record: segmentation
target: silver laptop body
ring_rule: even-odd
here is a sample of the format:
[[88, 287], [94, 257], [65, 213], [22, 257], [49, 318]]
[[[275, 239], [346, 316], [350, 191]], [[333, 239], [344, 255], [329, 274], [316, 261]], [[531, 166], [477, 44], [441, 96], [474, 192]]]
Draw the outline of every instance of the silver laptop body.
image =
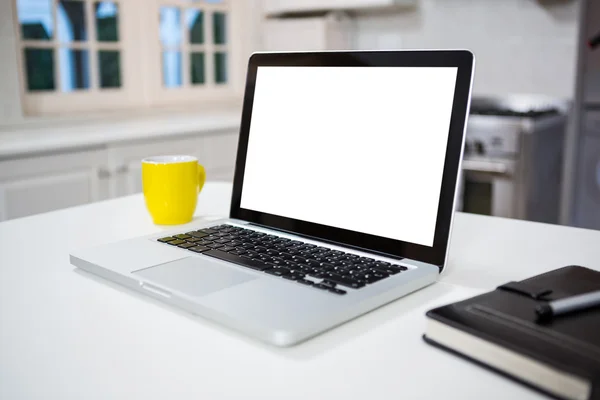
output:
[[293, 345], [437, 281], [446, 261], [474, 64], [473, 54], [463, 50], [412, 51], [255, 53], [249, 61], [230, 217], [219, 221], [194, 223], [168, 231], [73, 252], [69, 257], [74, 266], [279, 347]]

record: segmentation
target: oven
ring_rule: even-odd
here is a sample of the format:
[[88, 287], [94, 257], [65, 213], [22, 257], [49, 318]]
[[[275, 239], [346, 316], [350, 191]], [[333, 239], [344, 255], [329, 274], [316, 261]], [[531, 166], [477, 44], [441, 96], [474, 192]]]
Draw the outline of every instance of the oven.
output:
[[516, 192], [514, 174], [514, 160], [496, 160], [474, 159], [463, 159], [462, 170], [462, 210], [466, 212], [504, 217], [515, 217], [514, 202]]
[[514, 98], [507, 100], [482, 98], [472, 100], [471, 113], [468, 120], [461, 174], [459, 180], [459, 194], [458, 209], [470, 213], [553, 223], [558, 223], [561, 182], [562, 160], [562, 152], [566, 123], [566, 105], [562, 103], [551, 104], [538, 102], [534, 104], [530, 99]]

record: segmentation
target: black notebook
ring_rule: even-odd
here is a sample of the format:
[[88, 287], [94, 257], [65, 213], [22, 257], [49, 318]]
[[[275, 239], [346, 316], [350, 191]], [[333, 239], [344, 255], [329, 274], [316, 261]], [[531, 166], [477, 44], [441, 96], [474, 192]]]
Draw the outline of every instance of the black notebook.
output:
[[536, 322], [535, 307], [546, 302], [593, 291], [600, 290], [600, 272], [577, 266], [569, 266], [518, 282], [510, 282], [491, 292], [463, 301], [431, 310], [427, 314], [427, 326], [424, 338], [427, 342], [475, 362], [554, 397], [564, 399], [600, 399], [600, 307], [556, 317], [545, 323]]

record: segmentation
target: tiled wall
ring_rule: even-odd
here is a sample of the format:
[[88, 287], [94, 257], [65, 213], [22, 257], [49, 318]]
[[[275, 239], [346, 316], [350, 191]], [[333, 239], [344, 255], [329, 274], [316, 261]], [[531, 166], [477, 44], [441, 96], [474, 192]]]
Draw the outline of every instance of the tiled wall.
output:
[[572, 0], [419, 0], [417, 9], [388, 15], [368, 16], [359, 17], [356, 26], [355, 48], [361, 49], [410, 48], [469, 48], [475, 53], [477, 61], [474, 93], [481, 95], [502, 95], [516, 93], [536, 93], [571, 98], [574, 88], [579, 1]]

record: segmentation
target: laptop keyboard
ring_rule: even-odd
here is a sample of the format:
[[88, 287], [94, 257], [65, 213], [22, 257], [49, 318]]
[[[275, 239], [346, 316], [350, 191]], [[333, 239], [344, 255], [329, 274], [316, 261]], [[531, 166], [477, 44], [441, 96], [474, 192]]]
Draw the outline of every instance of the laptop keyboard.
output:
[[319, 289], [340, 295], [346, 294], [346, 288], [358, 289], [407, 270], [407, 267], [377, 260], [290, 239], [225, 224], [158, 239], [159, 242], [178, 247], [197, 253], [223, 260]]

